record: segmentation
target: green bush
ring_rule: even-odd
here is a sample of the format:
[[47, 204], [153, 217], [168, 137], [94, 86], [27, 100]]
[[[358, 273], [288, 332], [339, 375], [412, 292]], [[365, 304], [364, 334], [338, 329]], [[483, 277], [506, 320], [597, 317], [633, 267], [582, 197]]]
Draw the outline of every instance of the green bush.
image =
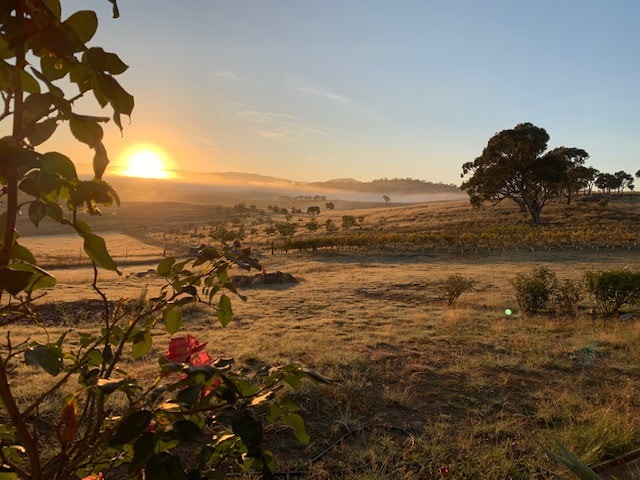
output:
[[640, 300], [640, 272], [623, 269], [611, 269], [613, 270], [595, 271], [587, 271], [585, 274], [585, 282], [587, 290], [595, 300], [599, 312], [605, 315], [611, 315], [616, 313], [623, 305], [627, 304], [638, 303]]
[[521, 310], [527, 313], [534, 313], [545, 307], [551, 299], [553, 294], [557, 287], [558, 282], [555, 272], [546, 267], [535, 267], [529, 274], [521, 273], [510, 281], [515, 291], [517, 302]]
[[558, 282], [555, 290], [552, 294], [552, 299], [557, 313], [562, 314], [576, 314], [577, 306], [582, 297], [582, 289], [579, 283], [567, 279], [562, 282]]
[[459, 274], [452, 274], [441, 284], [442, 295], [449, 306], [453, 305], [462, 294], [471, 290], [476, 282], [473, 280], [466, 278]]

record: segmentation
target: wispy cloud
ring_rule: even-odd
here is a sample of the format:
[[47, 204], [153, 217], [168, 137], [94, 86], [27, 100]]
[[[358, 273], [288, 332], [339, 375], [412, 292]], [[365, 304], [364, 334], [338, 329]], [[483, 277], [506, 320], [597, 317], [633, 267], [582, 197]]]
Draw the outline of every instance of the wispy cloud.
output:
[[240, 83], [246, 84], [251, 82], [252, 80], [248, 78], [240, 76], [234, 72], [230, 71], [222, 71], [224, 72], [219, 72], [214, 75], [217, 79], [225, 80]]
[[314, 135], [327, 133], [327, 129], [322, 126], [302, 121], [298, 116], [284, 113], [265, 112], [254, 110], [244, 110], [237, 112], [238, 117], [248, 124], [255, 134], [260, 137], [273, 140], [283, 140], [287, 141], [304, 139]]
[[369, 108], [361, 106], [356, 102], [348, 97], [338, 93], [326, 87], [291, 76], [285, 76], [285, 86], [290, 89], [322, 98], [334, 102], [350, 107], [351, 109], [363, 112], [381, 121], [382, 116], [377, 112]]
[[335, 92], [329, 89], [313, 83], [306, 82], [290, 77], [286, 78], [286, 86], [294, 90], [314, 95], [333, 101], [341, 103], [349, 103], [349, 101], [346, 97]]

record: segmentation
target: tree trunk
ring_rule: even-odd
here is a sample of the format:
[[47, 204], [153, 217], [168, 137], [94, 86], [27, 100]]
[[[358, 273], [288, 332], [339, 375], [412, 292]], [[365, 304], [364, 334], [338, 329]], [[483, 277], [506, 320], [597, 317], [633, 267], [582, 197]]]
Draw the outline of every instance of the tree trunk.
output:
[[532, 221], [533, 225], [538, 225], [540, 224], [541, 212], [541, 208], [537, 206], [533, 207], [529, 206], [529, 212], [532, 218]]

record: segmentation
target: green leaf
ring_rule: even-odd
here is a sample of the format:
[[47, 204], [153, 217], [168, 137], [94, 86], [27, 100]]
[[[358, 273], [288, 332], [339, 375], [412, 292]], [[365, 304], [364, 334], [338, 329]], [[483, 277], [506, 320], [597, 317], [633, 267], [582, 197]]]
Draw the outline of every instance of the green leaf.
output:
[[303, 419], [298, 414], [290, 413], [284, 416], [284, 423], [293, 428], [297, 438], [303, 444], [308, 444], [310, 438], [306, 431]]
[[24, 124], [40, 119], [47, 116], [52, 104], [48, 95], [44, 94], [34, 93], [25, 98], [24, 103], [24, 115], [23, 120]]
[[139, 410], [121, 419], [114, 433], [109, 440], [109, 446], [116, 446], [123, 445], [130, 442], [137, 437], [145, 432], [153, 417], [152, 412], [145, 410]]
[[199, 397], [203, 387], [202, 385], [193, 385], [180, 390], [176, 396], [176, 401], [179, 405], [187, 407], [192, 407], [197, 401]]
[[193, 422], [188, 420], [178, 420], [173, 425], [173, 429], [167, 432], [166, 439], [164, 435], [162, 440], [177, 440], [182, 443], [191, 442], [199, 443], [204, 441], [204, 437], [201, 428]]
[[83, 11], [78, 11], [74, 13], [62, 23], [73, 29], [73, 30], [78, 36], [82, 43], [86, 43], [90, 41], [96, 33], [98, 25], [98, 18], [94, 11], [85, 10]]
[[94, 366], [98, 366], [101, 365], [102, 361], [102, 353], [97, 349], [93, 349], [87, 353], [87, 363]]
[[98, 143], [95, 147], [95, 152], [93, 160], [93, 167], [95, 179], [101, 179], [108, 164], [109, 164], [109, 160], [106, 149], [102, 142], [98, 142]]
[[69, 127], [74, 137], [79, 141], [86, 144], [91, 148], [95, 148], [100, 144], [103, 137], [103, 128], [93, 119], [78, 115], [73, 115], [69, 120]]
[[[2, 448], [3, 459], [4, 458], [8, 460], [14, 464], [21, 464], [24, 460], [24, 456], [27, 450], [21, 445], [4, 445]], [[0, 480], [3, 478], [2, 473], [3, 474], [7, 474], [10, 472], [0, 472]], [[3, 477], [8, 479], [9, 477]]]
[[176, 260], [175, 258], [171, 257], [167, 257], [162, 260], [158, 265], [157, 270], [158, 275], [162, 277], [168, 277], [172, 272], [172, 268]]
[[61, 15], [61, 8], [60, 1], [58, 0], [43, 0], [43, 2], [51, 12], [57, 20], [59, 20]]
[[152, 456], [148, 461], [145, 467], [145, 480], [187, 480], [187, 478], [179, 457], [170, 455], [166, 452], [161, 452], [160, 454]]
[[231, 306], [231, 301], [228, 296], [222, 294], [220, 298], [217, 306], [217, 310], [216, 314], [219, 321], [223, 327], [227, 326], [233, 319], [232, 307]]
[[[60, 79], [66, 76], [69, 71], [69, 65], [59, 57], [48, 55], [43, 55], [40, 60], [40, 64], [43, 76], [50, 82]], [[49, 86], [50, 90], [51, 86]]]
[[18, 476], [15, 472], [0, 471], [0, 480], [18, 480]]
[[74, 180], [78, 179], [76, 168], [72, 161], [66, 156], [57, 152], [49, 152], [42, 155], [40, 159], [43, 170], [44, 169], [51, 172], [56, 173], [66, 180]]
[[119, 11], [116, 0], [109, 0], [112, 5], [112, 14], [114, 19], [119, 17], [120, 16]]
[[35, 227], [38, 227], [40, 222], [46, 215], [46, 208], [44, 204], [39, 200], [35, 200], [29, 205], [28, 216], [31, 221]]
[[274, 392], [270, 391], [262, 395], [256, 397], [252, 399], [250, 405], [254, 407], [259, 406], [271, 400], [274, 396]]
[[6, 59], [15, 57], [15, 52], [8, 42], [3, 38], [0, 38], [0, 58], [2, 59]]
[[95, 70], [101, 72], [105, 71], [113, 75], [117, 75], [126, 71], [128, 67], [116, 54], [107, 52], [105, 52], [102, 48], [94, 47], [87, 50], [84, 54], [82, 59], [83, 63], [88, 65]]
[[107, 250], [105, 242], [103, 238], [90, 232], [82, 232], [81, 234], [84, 240], [84, 249], [88, 256], [97, 264], [107, 270], [114, 271], [121, 275], [121, 272], [119, 271], [115, 262], [110, 255]]
[[560, 455], [555, 453], [550, 450], [543, 447], [543, 449], [548, 456], [557, 463], [562, 465], [575, 474], [582, 480], [602, 480], [602, 477], [596, 473], [585, 463], [578, 457], [567, 449], [563, 444], [556, 440], [556, 444], [562, 453]]
[[[6, 268], [0, 270], [0, 288], [7, 291], [13, 295], [15, 295], [21, 291], [30, 292], [39, 289], [53, 287], [56, 282], [54, 277], [44, 270], [34, 265], [23, 263], [15, 263]], [[21, 253], [27, 255], [25, 251]]]
[[150, 432], [144, 432], [136, 441], [133, 446], [133, 458], [129, 467], [129, 478], [140, 478], [139, 474], [141, 469], [153, 453], [156, 445], [156, 437]]
[[181, 328], [182, 324], [182, 311], [176, 308], [168, 309], [165, 315], [165, 329], [171, 336], [175, 333]]
[[125, 384], [126, 379], [110, 379], [112, 378], [106, 379], [102, 378], [97, 380], [97, 386], [103, 393], [108, 394], [112, 393], [119, 389], [119, 388]]
[[31, 252], [25, 247], [21, 245], [15, 244], [14, 245], [11, 250], [10, 255], [11, 258], [23, 261], [33, 265], [37, 263], [35, 258]]
[[248, 410], [243, 410], [232, 420], [232, 427], [233, 433], [239, 436], [249, 451], [249, 456], [255, 456], [259, 450], [259, 447], [262, 441], [263, 435], [263, 431], [261, 422], [253, 417], [253, 416]]
[[288, 412], [285, 410], [279, 405], [275, 403], [273, 403], [268, 406], [268, 412], [266, 416], [267, 421], [272, 422], [273, 422], [279, 417], [284, 415]]
[[40, 93], [41, 89], [40, 90], [40, 85], [34, 77], [24, 70], [20, 70], [20, 76], [21, 86], [24, 91], [30, 93]]
[[129, 93], [125, 91], [115, 79], [109, 75], [105, 74], [96, 74], [96, 81], [91, 83], [96, 97], [102, 96], [108, 98], [114, 110], [114, 120], [119, 127], [122, 128], [119, 118], [119, 114], [131, 115], [134, 105], [134, 98]]
[[57, 119], [51, 118], [38, 123], [34, 127], [31, 131], [27, 136], [29, 141], [32, 146], [37, 146], [43, 143], [49, 139], [53, 134], [57, 128]]
[[152, 346], [152, 337], [150, 333], [146, 332], [141, 332], [134, 337], [132, 345], [132, 349], [133, 359], [135, 360], [139, 359], [145, 355], [149, 352]]
[[0, 290], [9, 292], [12, 295], [16, 295], [25, 289], [29, 284], [33, 275], [33, 272], [18, 271], [14, 268], [14, 264], [10, 267], [0, 268]]
[[25, 364], [33, 366], [37, 366], [41, 368], [51, 375], [56, 376], [63, 370], [63, 352], [55, 345], [50, 345], [36, 344], [27, 348], [25, 355]]

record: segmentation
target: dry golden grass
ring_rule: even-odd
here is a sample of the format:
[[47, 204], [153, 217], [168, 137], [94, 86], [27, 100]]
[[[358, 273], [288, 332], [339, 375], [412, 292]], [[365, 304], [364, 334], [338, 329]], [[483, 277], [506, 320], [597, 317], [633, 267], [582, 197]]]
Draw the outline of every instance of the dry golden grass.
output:
[[[640, 252], [637, 248], [586, 248], [453, 253], [395, 249], [391, 251], [350, 250], [269, 254], [265, 237], [256, 234], [253, 247], [268, 271], [279, 270], [295, 275], [299, 283], [247, 289], [248, 302], [234, 301], [236, 320], [224, 330], [216, 324], [214, 312], [204, 307], [189, 310], [182, 330], [208, 342], [211, 355], [233, 355], [247, 372], [291, 361], [303, 363], [336, 380], [331, 386], [308, 386], [295, 396], [302, 406], [313, 442], [305, 448], [296, 444], [290, 431], [272, 428], [268, 440], [281, 459], [279, 469], [297, 469], [348, 431], [354, 432], [307, 468], [309, 479], [549, 478], [551, 468], [540, 447], [557, 439], [590, 462], [611, 457], [640, 446], [640, 326], [637, 317], [630, 321], [598, 318], [587, 314], [593, 303], [587, 298], [580, 303], [576, 317], [559, 317], [550, 312], [528, 317], [518, 311], [509, 280], [535, 266], [546, 265], [561, 277], [579, 281], [586, 269], [639, 268]], [[527, 228], [519, 213], [501, 205], [497, 211], [472, 211], [462, 201], [368, 210], [322, 212], [322, 219], [332, 216], [337, 223], [344, 213], [366, 216], [365, 227], [390, 229], [449, 228], [456, 232], [461, 225], [514, 220]], [[88, 319], [64, 306], [66, 301], [96, 297], [85, 284], [93, 275], [85, 269], [62, 269], [55, 272], [60, 284], [45, 299], [58, 302], [67, 326], [86, 327]], [[145, 287], [151, 292], [160, 284], [153, 276], [135, 276], [151, 266], [127, 266], [123, 277], [107, 275], [101, 284], [111, 298], [138, 297]], [[455, 272], [478, 282], [450, 308], [439, 297], [439, 283]], [[44, 387], [39, 373], [22, 365], [13, 380], [24, 401]], [[635, 199], [617, 206], [611, 218], [600, 211], [597, 221], [607, 228], [628, 212], [627, 228], [639, 232]], [[124, 366], [144, 378], [152, 377], [157, 356], [163, 353], [169, 337], [158, 333], [153, 351], [145, 361]], [[547, 221], [561, 226], [567, 223], [565, 207], [559, 204], [548, 210]], [[112, 242], [123, 241], [132, 255], [158, 251], [122, 236]], [[43, 335], [42, 331], [16, 326], [15, 337]], [[596, 222], [590, 211], [573, 218], [575, 224]], [[161, 233], [148, 231], [152, 243], [158, 245]], [[48, 327], [53, 337], [65, 327]], [[75, 245], [69, 255], [78, 255]]]

